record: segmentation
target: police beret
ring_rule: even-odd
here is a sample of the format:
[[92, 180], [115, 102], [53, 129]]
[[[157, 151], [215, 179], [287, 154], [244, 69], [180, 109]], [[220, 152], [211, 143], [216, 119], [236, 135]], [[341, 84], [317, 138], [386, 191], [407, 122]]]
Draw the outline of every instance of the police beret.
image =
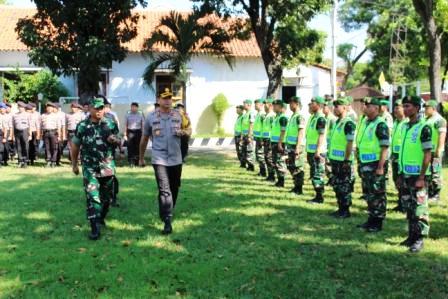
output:
[[377, 98], [365, 98], [364, 101], [365, 104], [368, 105], [374, 105], [381, 106], [381, 101]]
[[402, 103], [405, 104], [412, 104], [416, 106], [420, 106], [422, 102], [422, 99], [420, 97], [416, 96], [406, 96], [402, 99]]
[[289, 102], [294, 102], [300, 104], [301, 104], [301, 98], [297, 96], [292, 96], [289, 100]]
[[323, 97], [317, 96], [315, 98], [314, 96], [311, 100], [311, 102], [314, 102], [318, 104], [323, 104], [325, 103], [325, 99]]
[[256, 98], [255, 103], [263, 103], [264, 105], [265, 101], [264, 99], [257, 99]]
[[54, 105], [56, 104], [52, 102], [48, 102], [47, 101], [46, 106], [48, 106], [56, 108], [58, 106]]
[[430, 100], [425, 103], [425, 107], [431, 107], [436, 108], [438, 106], [438, 102], [435, 100]]
[[30, 106], [32, 108], [36, 108], [36, 104], [31, 102], [27, 104], [29, 105], [27, 106]]
[[32, 105], [28, 104], [26, 104], [25, 107], [26, 110], [32, 110], [33, 109]]
[[82, 105], [76, 102], [72, 102], [71, 105], [71, 107], [76, 108], [82, 109], [83, 108]]
[[18, 107], [25, 108], [26, 108], [26, 106], [27, 104], [22, 101], [18, 101], [17, 103]]
[[249, 99], [245, 99], [247, 100], [244, 100], [243, 104], [252, 104], [253, 102], [253, 101]]

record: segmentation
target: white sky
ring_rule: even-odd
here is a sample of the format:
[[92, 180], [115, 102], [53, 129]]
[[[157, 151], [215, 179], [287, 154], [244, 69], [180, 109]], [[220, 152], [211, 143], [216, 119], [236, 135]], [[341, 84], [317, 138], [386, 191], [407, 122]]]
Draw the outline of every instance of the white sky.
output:
[[[359, 52], [363, 50], [366, 37], [366, 28], [348, 33], [343, 30], [341, 26], [338, 26], [337, 35], [337, 39], [338, 43], [343, 43], [348, 42], [353, 43], [357, 47], [355, 52]], [[323, 31], [327, 33], [326, 50], [325, 48], [324, 58], [331, 58], [331, 24], [330, 15], [317, 15], [311, 22], [310, 27]], [[167, 10], [175, 9], [180, 10], [187, 10], [192, 6], [192, 2], [188, 0], [148, 0], [148, 9]], [[8, 0], [8, 2], [15, 6], [24, 7], [35, 6], [30, 0]], [[369, 54], [365, 54], [361, 61], [365, 61], [369, 58]], [[354, 56], [357, 54], [353, 52]]]

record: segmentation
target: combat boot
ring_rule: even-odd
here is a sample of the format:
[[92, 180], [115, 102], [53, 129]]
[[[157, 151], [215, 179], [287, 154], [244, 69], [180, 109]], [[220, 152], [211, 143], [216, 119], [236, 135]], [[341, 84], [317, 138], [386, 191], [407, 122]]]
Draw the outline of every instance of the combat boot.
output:
[[349, 206], [344, 206], [346, 207], [341, 207], [339, 211], [339, 215], [336, 217], [340, 219], [345, 219], [351, 217], [351, 212], [350, 214]]
[[374, 218], [371, 225], [367, 228], [366, 229], [367, 232], [373, 233], [378, 232], [382, 230], [382, 225], [383, 219], [379, 218]]
[[245, 163], [240, 163], [240, 168], [246, 168], [246, 167]]
[[321, 192], [317, 192], [315, 197], [312, 199], [311, 200], [307, 200], [307, 203], [314, 204], [322, 204], [324, 201], [323, 194]]
[[411, 245], [410, 244], [409, 251], [413, 253], [417, 253], [421, 251], [422, 250], [424, 246], [423, 237], [420, 235], [419, 234]]
[[368, 220], [365, 222], [361, 224], [359, 224], [355, 227], [359, 228], [366, 229], [371, 226], [372, 222], [373, 222], [373, 218], [369, 216]]
[[302, 195], [303, 193], [304, 174], [303, 172], [302, 172], [301, 172], [295, 176], [294, 179], [294, 183], [295, 187], [292, 189], [295, 191], [292, 191], [298, 195]]
[[89, 239], [92, 240], [98, 240], [100, 237], [100, 226], [99, 221], [96, 220], [98, 219], [93, 218], [95, 219], [90, 219], [91, 232], [89, 235]]
[[269, 173], [268, 178], [267, 176], [266, 181], [276, 182], [275, 181], [275, 174], [273, 173]]
[[275, 184], [276, 187], [284, 187], [284, 179], [285, 181], [284, 177], [278, 177], [278, 180]]
[[260, 171], [258, 175], [262, 177], [266, 177], [266, 169], [264, 168], [260, 168]]
[[173, 229], [172, 230], [171, 220], [170, 218], [166, 218], [164, 222], [164, 227], [162, 231], [162, 234], [166, 235], [171, 234]]
[[254, 165], [253, 164], [249, 164], [247, 168], [247, 171], [251, 171], [251, 172], [255, 171]]

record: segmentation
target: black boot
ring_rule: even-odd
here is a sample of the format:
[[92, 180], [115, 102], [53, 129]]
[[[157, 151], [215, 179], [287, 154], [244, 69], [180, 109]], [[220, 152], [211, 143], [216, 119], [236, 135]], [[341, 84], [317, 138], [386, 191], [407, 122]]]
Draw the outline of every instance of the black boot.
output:
[[383, 219], [381, 218], [374, 218], [372, 224], [365, 230], [368, 232], [373, 233], [378, 232], [382, 230], [382, 225]]
[[318, 191], [316, 194], [316, 196], [312, 199], [307, 201], [307, 203], [314, 204], [322, 204], [324, 202], [323, 195], [322, 193]]
[[266, 171], [267, 170], [263, 167], [260, 167], [260, 169], [259, 176], [264, 177], [266, 177], [267, 176]]
[[340, 219], [345, 219], [351, 217], [351, 212], [350, 214], [349, 206], [343, 206], [341, 207], [340, 207], [339, 211], [339, 215], [336, 217]]
[[284, 187], [284, 177], [278, 177], [278, 180], [275, 184], [276, 187]]
[[162, 234], [167, 235], [172, 233], [172, 229], [171, 220], [170, 218], [166, 218], [164, 221], [164, 227], [162, 231]]
[[268, 178], [267, 176], [266, 181], [275, 182], [275, 174], [273, 173], [269, 173]]
[[337, 218], [338, 218], [341, 212], [341, 208], [339, 206], [338, 210], [334, 211], [335, 212], [330, 213], [330, 216]]
[[400, 246], [410, 247], [414, 242], [414, 236], [413, 231], [411, 225], [408, 225], [408, 236], [404, 241], [400, 242]]
[[93, 218], [95, 219], [90, 219], [91, 232], [89, 235], [89, 239], [92, 240], [98, 240], [100, 237], [100, 226], [99, 221], [96, 220], [98, 219]]
[[413, 243], [410, 245], [409, 250], [410, 252], [415, 253], [416, 253], [420, 252], [423, 248], [424, 247], [423, 238], [421, 235], [417, 235]]
[[356, 227], [360, 228], [365, 229], [369, 228], [372, 224], [373, 220], [373, 218], [369, 216], [369, 217], [366, 222], [362, 223], [363, 224], [358, 224]]
[[246, 168], [246, 167], [245, 163], [240, 163], [240, 168]]
[[247, 171], [251, 171], [251, 172], [255, 171], [254, 165], [253, 164], [249, 164], [247, 168]]

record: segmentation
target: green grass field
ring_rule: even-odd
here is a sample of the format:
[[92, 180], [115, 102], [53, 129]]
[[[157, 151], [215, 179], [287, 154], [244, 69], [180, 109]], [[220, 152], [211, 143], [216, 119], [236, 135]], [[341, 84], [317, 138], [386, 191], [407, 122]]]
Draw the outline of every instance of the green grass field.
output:
[[[318, 206], [306, 205], [305, 200], [312, 197], [310, 181], [307, 179], [306, 194], [300, 197], [288, 193], [292, 183], [289, 177], [287, 188], [280, 190], [239, 168], [233, 158], [225, 154], [195, 153], [184, 168], [184, 178], [174, 223], [174, 233], [167, 237], [160, 235], [161, 225], [158, 218], [156, 186], [151, 167], [135, 169], [120, 166], [118, 173], [121, 185], [120, 199], [121, 207], [112, 209], [101, 240], [94, 243], [86, 238], [89, 230], [85, 217], [85, 201], [80, 178], [72, 175], [68, 166], [56, 169], [36, 167], [24, 170], [11, 167], [0, 169], [0, 297], [33, 298], [264, 298], [448, 298], [448, 226], [447, 195], [443, 194], [441, 203], [431, 205], [431, 238], [426, 241], [424, 251], [416, 256], [397, 244], [407, 235], [405, 215], [389, 212], [383, 232], [369, 235], [354, 226], [366, 220], [365, 203], [359, 199], [359, 180], [354, 198], [353, 217], [346, 220], [336, 220], [327, 215], [336, 208], [333, 192], [327, 189], [325, 205]], [[390, 184], [389, 207], [395, 206], [394, 190]]]

